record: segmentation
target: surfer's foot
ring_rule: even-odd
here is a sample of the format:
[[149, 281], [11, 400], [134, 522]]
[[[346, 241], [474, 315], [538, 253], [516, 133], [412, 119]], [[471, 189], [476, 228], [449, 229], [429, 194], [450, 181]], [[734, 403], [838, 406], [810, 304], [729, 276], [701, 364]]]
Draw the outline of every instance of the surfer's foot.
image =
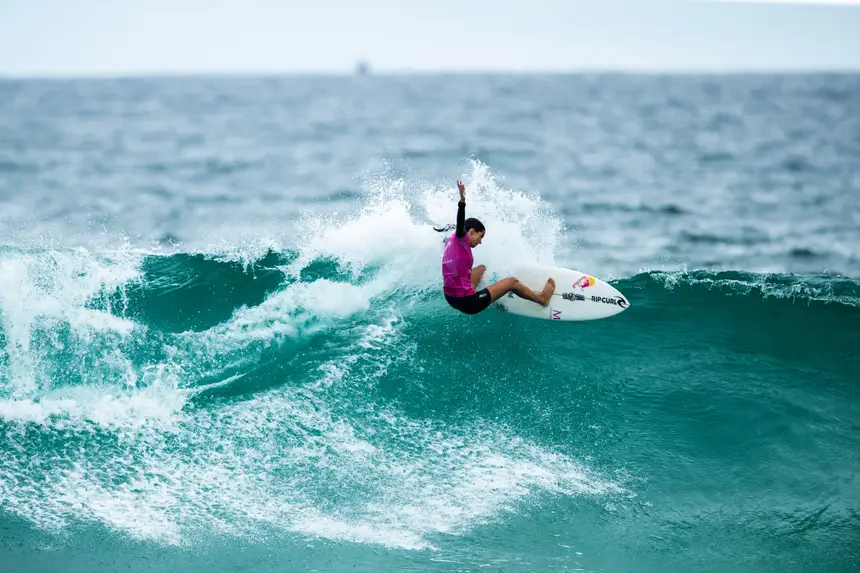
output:
[[541, 303], [544, 307], [548, 306], [552, 295], [555, 289], [555, 280], [549, 277], [543, 290], [539, 295], [540, 300], [541, 298]]

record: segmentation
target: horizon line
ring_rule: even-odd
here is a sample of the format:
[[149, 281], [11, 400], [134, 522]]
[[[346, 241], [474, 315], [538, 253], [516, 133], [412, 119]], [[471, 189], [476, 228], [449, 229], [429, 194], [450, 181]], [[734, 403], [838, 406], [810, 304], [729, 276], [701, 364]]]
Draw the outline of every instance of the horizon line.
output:
[[511, 68], [489, 67], [451, 68], [394, 68], [372, 69], [360, 74], [353, 69], [293, 69], [233, 70], [229, 69], [171, 70], [138, 70], [74, 71], [70, 72], [56, 71], [12, 72], [0, 71], [0, 80], [123, 79], [217, 77], [348, 77], [363, 78], [374, 77], [450, 75], [462, 76], [471, 75], [587, 75], [608, 74], [631, 75], [766, 75], [851, 74], [860, 73], [860, 65], [854, 66], [818, 66], [800, 67], [778, 66], [705, 66], [699, 67], [593, 66], [565, 68]]

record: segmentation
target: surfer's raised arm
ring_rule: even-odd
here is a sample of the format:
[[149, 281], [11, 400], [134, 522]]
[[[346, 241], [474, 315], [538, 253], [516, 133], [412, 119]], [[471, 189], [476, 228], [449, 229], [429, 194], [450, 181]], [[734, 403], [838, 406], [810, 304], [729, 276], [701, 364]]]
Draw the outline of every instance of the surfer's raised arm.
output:
[[457, 183], [460, 194], [460, 200], [458, 204], [458, 209], [456, 221], [456, 237], [462, 237], [466, 234], [465, 225], [465, 187], [463, 183], [458, 180]]

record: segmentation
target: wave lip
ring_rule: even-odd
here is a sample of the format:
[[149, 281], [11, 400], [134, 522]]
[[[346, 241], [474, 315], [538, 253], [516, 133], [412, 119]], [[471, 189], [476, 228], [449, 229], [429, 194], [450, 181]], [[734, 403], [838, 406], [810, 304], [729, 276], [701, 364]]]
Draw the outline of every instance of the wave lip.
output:
[[612, 283], [620, 289], [636, 289], [656, 298], [669, 292], [689, 296], [698, 293], [710, 298], [709, 302], [701, 301], [703, 305], [713, 303], [724, 296], [743, 297], [753, 297], [763, 300], [782, 300], [806, 303], [820, 303], [860, 307], [860, 281], [847, 277], [824, 275], [805, 275], [774, 273], [756, 273], [741, 271], [714, 271], [699, 270], [674, 272], [654, 271], [645, 272]]

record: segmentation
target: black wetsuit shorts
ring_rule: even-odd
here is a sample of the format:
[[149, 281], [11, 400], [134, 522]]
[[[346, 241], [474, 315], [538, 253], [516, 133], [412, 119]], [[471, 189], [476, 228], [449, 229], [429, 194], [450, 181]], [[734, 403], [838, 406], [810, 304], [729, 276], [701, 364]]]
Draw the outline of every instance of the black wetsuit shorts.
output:
[[466, 314], [476, 314], [486, 309], [491, 303], [491, 296], [488, 289], [484, 288], [476, 293], [462, 297], [454, 297], [446, 294], [445, 297], [450, 306]]

